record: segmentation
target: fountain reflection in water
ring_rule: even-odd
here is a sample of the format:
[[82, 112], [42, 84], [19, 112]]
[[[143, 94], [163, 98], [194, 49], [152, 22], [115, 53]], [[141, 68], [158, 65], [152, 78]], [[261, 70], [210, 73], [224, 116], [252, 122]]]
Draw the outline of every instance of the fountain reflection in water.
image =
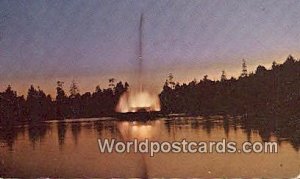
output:
[[143, 140], [147, 139], [152, 140], [157, 140], [162, 129], [161, 128], [161, 122], [160, 120], [156, 120], [154, 121], [150, 121], [146, 123], [142, 122], [131, 122], [125, 121], [118, 123], [118, 129], [120, 132], [121, 136], [123, 139], [123, 140], [127, 141], [136, 139], [140, 141]]
[[[124, 121], [117, 124], [117, 127], [124, 141], [131, 141], [136, 140], [140, 141], [149, 140], [153, 141], [159, 139], [160, 133], [163, 129], [161, 127], [162, 124], [160, 120], [154, 120], [156, 121], [140, 122], [132, 122]], [[144, 153], [139, 153], [140, 157], [141, 157], [140, 168], [143, 174], [142, 178], [147, 178], [149, 177], [147, 159], [150, 159], [149, 158], [148, 154]]]

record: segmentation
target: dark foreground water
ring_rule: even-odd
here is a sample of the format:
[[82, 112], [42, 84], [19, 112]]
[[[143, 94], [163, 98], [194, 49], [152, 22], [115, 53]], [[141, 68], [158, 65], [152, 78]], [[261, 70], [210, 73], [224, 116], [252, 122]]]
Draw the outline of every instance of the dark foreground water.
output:
[[[269, 128], [258, 129], [240, 124], [235, 120], [216, 117], [207, 118], [197, 117], [175, 117], [167, 119], [159, 119], [146, 123], [119, 121], [107, 118], [94, 119], [70, 120], [63, 122], [53, 121], [35, 125], [25, 125], [0, 129], [0, 176], [6, 177], [10, 176], [19, 177], [203, 177], [207, 178], [216, 177], [297, 177], [300, 173], [299, 145], [293, 136], [277, 137]], [[184, 153], [159, 153], [152, 157], [147, 154], [133, 153], [99, 153], [97, 139], [106, 139], [114, 138], [121, 141], [126, 141], [136, 138], [141, 140], [145, 138], [157, 141], [179, 141], [183, 139], [190, 141], [219, 141], [224, 138], [242, 144], [243, 141], [278, 141], [280, 145], [278, 154], [253, 153], [247, 154], [243, 153], [223, 154], [211, 153], [207, 154], [199, 153], [190, 154]]]

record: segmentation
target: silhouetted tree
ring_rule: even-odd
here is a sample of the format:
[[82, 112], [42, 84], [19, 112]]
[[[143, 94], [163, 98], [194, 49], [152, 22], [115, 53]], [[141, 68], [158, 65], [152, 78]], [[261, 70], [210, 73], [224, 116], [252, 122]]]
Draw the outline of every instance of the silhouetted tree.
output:
[[248, 75], [247, 72], [247, 67], [245, 59], [241, 60], [243, 61], [242, 66], [242, 70], [241, 77], [246, 77]]
[[227, 78], [224, 70], [223, 69], [221, 77], [221, 81], [223, 81], [227, 80]]
[[75, 98], [77, 94], [78, 96], [79, 93], [79, 89], [77, 84], [75, 80], [72, 80], [70, 87], [70, 98]]
[[169, 73], [168, 76], [167, 82], [169, 86], [170, 84], [170, 86], [173, 90], [175, 87], [175, 82], [173, 81], [174, 79], [174, 77], [172, 73]]
[[26, 102], [28, 111], [28, 116], [31, 121], [39, 121], [48, 119], [53, 116], [51, 113], [52, 101], [50, 96], [47, 97], [45, 93], [41, 90], [38, 87], [38, 90], [35, 89], [33, 85], [31, 85], [28, 91], [27, 98]]
[[70, 87], [69, 105], [69, 106], [71, 114], [68, 115], [73, 118], [78, 117], [80, 116], [81, 106], [81, 102], [80, 97], [78, 84], [74, 81], [76, 80], [72, 80]]
[[116, 79], [114, 78], [110, 78], [109, 81], [109, 87], [113, 89], [115, 86], [115, 81]]
[[1, 93], [0, 94], [0, 124], [3, 125], [12, 125], [17, 122], [20, 121], [24, 120], [25, 114], [25, 100], [23, 96], [18, 97], [16, 91], [13, 91], [10, 85], [9, 85], [5, 91]]
[[68, 116], [67, 114], [69, 113], [68, 104], [68, 98], [65, 93], [63, 89], [63, 86], [64, 82], [60, 81], [57, 82], [57, 86], [56, 91], [57, 91], [56, 100], [56, 114], [57, 118], [62, 119], [66, 118]]

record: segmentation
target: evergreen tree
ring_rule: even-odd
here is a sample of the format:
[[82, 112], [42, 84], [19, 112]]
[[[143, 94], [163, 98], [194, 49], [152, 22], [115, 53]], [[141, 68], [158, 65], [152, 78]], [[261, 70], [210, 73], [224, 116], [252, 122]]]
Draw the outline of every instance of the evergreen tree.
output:
[[243, 61], [242, 66], [242, 70], [241, 77], [246, 77], [248, 75], [246, 62], [244, 58], [242, 61]]
[[227, 78], [224, 70], [223, 69], [221, 77], [221, 81], [223, 81], [227, 80]]

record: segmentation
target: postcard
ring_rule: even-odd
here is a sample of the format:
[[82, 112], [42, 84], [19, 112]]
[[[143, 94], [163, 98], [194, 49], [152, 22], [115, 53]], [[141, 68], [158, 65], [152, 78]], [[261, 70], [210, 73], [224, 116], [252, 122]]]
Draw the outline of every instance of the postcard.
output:
[[0, 0], [0, 177], [7, 178], [300, 178], [300, 160], [299, 156], [300, 138], [300, 0], [86, 0]]

